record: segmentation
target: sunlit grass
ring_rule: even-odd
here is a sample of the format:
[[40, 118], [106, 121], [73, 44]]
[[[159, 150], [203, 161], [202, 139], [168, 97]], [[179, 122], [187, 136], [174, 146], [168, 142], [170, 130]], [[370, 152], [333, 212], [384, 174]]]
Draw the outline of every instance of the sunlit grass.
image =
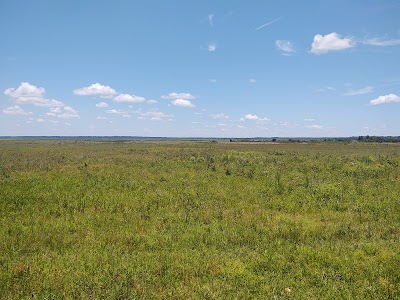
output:
[[85, 299], [90, 298], [123, 299], [268, 299], [272, 298], [285, 299], [396, 299], [400, 297], [400, 202], [400, 147], [393, 144], [248, 144], [200, 142], [161, 142], [157, 143], [119, 142], [2, 141], [0, 145], [0, 295], [6, 299]]

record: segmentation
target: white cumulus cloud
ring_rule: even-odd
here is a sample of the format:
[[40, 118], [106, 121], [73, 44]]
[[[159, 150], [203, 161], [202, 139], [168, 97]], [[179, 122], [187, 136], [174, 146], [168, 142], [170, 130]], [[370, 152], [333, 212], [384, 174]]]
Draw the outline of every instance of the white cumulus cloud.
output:
[[390, 94], [386, 95], [380, 96], [378, 98], [371, 100], [369, 104], [372, 105], [376, 105], [394, 103], [400, 103], [400, 96], [399, 96], [395, 94]]
[[99, 102], [101, 103], [97, 103], [96, 106], [96, 107], [100, 108], [104, 108], [110, 106], [105, 102]]
[[130, 103], [134, 102], [138, 103], [139, 102], [144, 102], [145, 100], [145, 98], [139, 96], [127, 94], [121, 94], [117, 96], [116, 96], [113, 100], [120, 103], [123, 102], [130, 102]]
[[[113, 98], [113, 102], [124, 103], [133, 103], [144, 102], [146, 98], [130, 94], [126, 94], [118, 92], [114, 89], [109, 86], [106, 86], [99, 83], [95, 83], [87, 87], [76, 89], [72, 92], [76, 95], [83, 96], [98, 96], [101, 98]], [[107, 107], [105, 101], [100, 103], [96, 104], [96, 107]]]
[[128, 113], [125, 111], [114, 109], [110, 109], [112, 110], [107, 110], [106, 113], [111, 114], [117, 114], [124, 115]]
[[325, 35], [318, 34], [314, 36], [314, 40], [311, 47], [311, 52], [315, 54], [322, 54], [326, 53], [330, 51], [337, 51], [346, 49], [354, 47], [356, 43], [353, 39], [349, 37], [345, 38], [342, 38], [335, 32]]
[[72, 92], [76, 95], [83, 96], [99, 96], [102, 98], [110, 98], [118, 94], [114, 89], [109, 86], [106, 86], [99, 83], [95, 83], [87, 87], [76, 89]]
[[162, 99], [172, 99], [170, 100], [179, 99], [190, 100], [195, 99], [195, 97], [189, 93], [179, 93], [173, 92], [169, 94], [161, 96]]
[[37, 87], [28, 83], [29, 82], [21, 82], [20, 86], [17, 88], [9, 88], [5, 90], [4, 94], [13, 98], [24, 98], [22, 97], [32, 98], [30, 97], [42, 98], [45, 92], [45, 89], [41, 87]]
[[245, 118], [241, 118], [240, 121], [251, 120], [251, 121], [262, 122], [267, 122], [271, 121], [270, 119], [263, 117], [265, 118], [258, 117], [257, 115], [247, 114], [243, 117]]
[[48, 99], [44, 98], [45, 89], [41, 87], [37, 87], [26, 82], [22, 82], [18, 88], [9, 88], [5, 90], [4, 94], [8, 96], [14, 100], [18, 104], [31, 104], [36, 106], [51, 107], [61, 107], [65, 104], [60, 101], [52, 99]]
[[61, 108], [59, 107], [54, 107], [50, 108], [50, 112], [45, 113], [46, 116], [51, 117], [55, 117], [65, 119], [78, 118], [80, 117], [78, 111], [77, 111], [73, 108], [69, 106], [65, 106]]
[[20, 106], [16, 105], [15, 106], [9, 107], [5, 109], [4, 109], [1, 111], [5, 114], [12, 115], [30, 115], [33, 113], [31, 112], [25, 112]]
[[250, 120], [257, 120], [259, 117], [256, 115], [247, 114], [245, 117], [245, 119]]
[[189, 100], [181, 99], [177, 99], [170, 102], [175, 106], [186, 107], [195, 107], [195, 105]]

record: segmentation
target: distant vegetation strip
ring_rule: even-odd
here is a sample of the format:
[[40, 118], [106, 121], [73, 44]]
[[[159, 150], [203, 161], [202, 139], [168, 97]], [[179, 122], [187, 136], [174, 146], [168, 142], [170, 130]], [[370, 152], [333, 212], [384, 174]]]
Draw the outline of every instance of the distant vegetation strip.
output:
[[400, 136], [371, 136], [367, 135], [365, 136], [339, 137], [270, 137], [234, 138], [197, 137], [153, 137], [131, 136], [0, 136], [0, 140], [56, 140], [60, 139], [65, 140], [87, 140], [118, 141], [134, 141], [149, 140], [160, 141], [164, 140], [202, 141], [213, 141], [246, 142], [356, 142], [363, 142], [380, 143], [384, 142], [389, 143], [400, 143]]

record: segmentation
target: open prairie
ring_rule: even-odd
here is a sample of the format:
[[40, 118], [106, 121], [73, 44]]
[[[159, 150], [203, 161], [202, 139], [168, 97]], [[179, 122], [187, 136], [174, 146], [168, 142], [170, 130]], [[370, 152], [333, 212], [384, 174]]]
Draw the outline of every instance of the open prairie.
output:
[[400, 144], [331, 143], [284, 143], [280, 144], [224, 143], [209, 141], [147, 141], [1, 140], [0, 146], [0, 294], [3, 299], [400, 299]]

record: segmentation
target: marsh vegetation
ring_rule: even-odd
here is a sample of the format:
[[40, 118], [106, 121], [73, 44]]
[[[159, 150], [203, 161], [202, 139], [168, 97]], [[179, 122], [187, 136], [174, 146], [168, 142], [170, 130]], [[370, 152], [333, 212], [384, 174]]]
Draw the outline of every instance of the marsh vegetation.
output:
[[297, 144], [256, 144], [167, 141], [162, 142], [102, 141], [54, 141], [2, 140], [0, 147], [0, 294], [3, 299], [337, 299], [400, 299], [400, 148], [398, 144], [325, 143]]

